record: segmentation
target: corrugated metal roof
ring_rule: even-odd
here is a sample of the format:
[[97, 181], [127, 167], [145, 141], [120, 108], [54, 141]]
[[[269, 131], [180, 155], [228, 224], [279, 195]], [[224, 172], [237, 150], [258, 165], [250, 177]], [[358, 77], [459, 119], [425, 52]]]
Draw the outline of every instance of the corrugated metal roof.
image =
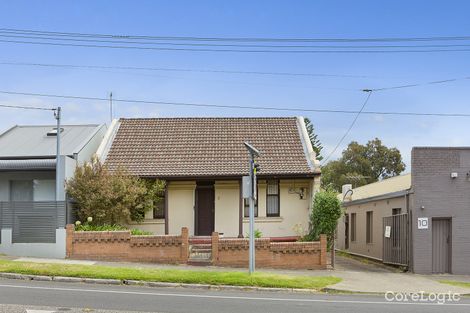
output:
[[[390, 178], [377, 182], [366, 185], [353, 189], [353, 193], [350, 201], [355, 201], [369, 198], [388, 194], [397, 193], [397, 192], [407, 190], [411, 188], [411, 174], [409, 173]], [[343, 197], [340, 195], [341, 199]], [[344, 201], [347, 202], [348, 200]]]
[[26, 159], [22, 160], [0, 160], [0, 171], [24, 170], [40, 170], [55, 169], [56, 163], [55, 159]]
[[[17, 158], [50, 157], [55, 157], [56, 151], [56, 136], [46, 136], [56, 126], [52, 125], [30, 126], [16, 126], [7, 131], [0, 136], [0, 158]], [[97, 129], [100, 125], [94, 124], [89, 125], [66, 125], [60, 126], [64, 129], [61, 135], [61, 154], [71, 156]]]

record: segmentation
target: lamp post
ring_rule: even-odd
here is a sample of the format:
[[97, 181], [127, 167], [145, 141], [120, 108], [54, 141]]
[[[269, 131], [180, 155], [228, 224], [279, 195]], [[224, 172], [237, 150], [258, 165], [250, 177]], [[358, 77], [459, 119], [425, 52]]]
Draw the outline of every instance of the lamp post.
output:
[[245, 146], [249, 153], [250, 158], [249, 163], [249, 189], [246, 195], [249, 200], [249, 272], [250, 274], [254, 273], [255, 269], [255, 249], [254, 226], [254, 206], [257, 195], [256, 180], [256, 173], [258, 166], [255, 162], [255, 160], [260, 154], [257, 149], [247, 142], [244, 142]]
[[60, 136], [61, 132], [61, 108], [60, 106], [55, 109], [54, 114], [55, 117], [57, 121], [56, 143], [56, 201], [57, 201], [61, 200], [59, 195], [61, 191], [61, 172], [60, 174], [61, 168], [60, 160], [61, 140]]

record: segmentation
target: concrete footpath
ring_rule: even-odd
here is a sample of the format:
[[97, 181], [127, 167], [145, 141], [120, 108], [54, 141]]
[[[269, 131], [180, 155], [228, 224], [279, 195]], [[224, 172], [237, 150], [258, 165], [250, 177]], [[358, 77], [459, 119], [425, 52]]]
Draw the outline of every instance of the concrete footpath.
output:
[[[436, 293], [445, 293], [450, 292], [464, 294], [470, 294], [470, 288], [459, 287], [441, 283], [438, 280], [452, 280], [457, 281], [470, 282], [470, 276], [450, 275], [420, 275], [400, 272], [393, 268], [372, 262], [365, 263], [361, 261], [347, 257], [341, 256], [337, 256], [336, 268], [327, 270], [287, 270], [265, 269], [258, 269], [258, 271], [298, 276], [335, 276], [343, 279], [340, 283], [327, 287], [333, 291], [340, 291], [364, 293], [373, 293], [400, 292], [404, 293], [415, 292]], [[100, 265], [118, 267], [161, 269], [197, 270], [220, 271], [242, 271], [243, 269], [236, 268], [214, 267], [210, 266], [204, 267], [181, 265], [167, 265], [143, 263], [113, 262], [68, 260], [6, 257], [4, 255], [1, 259], [6, 259], [17, 261], [44, 263], [78, 264], [87, 265]]]

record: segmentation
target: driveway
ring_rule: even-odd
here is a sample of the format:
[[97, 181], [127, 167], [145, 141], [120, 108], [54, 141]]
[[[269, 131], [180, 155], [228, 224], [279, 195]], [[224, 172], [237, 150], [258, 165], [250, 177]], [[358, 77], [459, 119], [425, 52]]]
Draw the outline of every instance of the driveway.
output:
[[329, 272], [330, 274], [344, 279], [339, 283], [331, 286], [331, 289], [336, 290], [356, 292], [375, 293], [397, 292], [406, 293], [420, 292], [421, 291], [428, 293], [448, 293], [446, 292], [465, 294], [470, 294], [470, 288], [458, 287], [440, 283], [438, 277], [443, 277], [440, 279], [450, 279], [464, 281], [460, 276], [454, 275], [439, 276], [433, 275], [420, 275], [400, 272], [396, 269], [388, 266], [371, 261], [360, 261], [351, 257], [337, 256], [335, 269]]

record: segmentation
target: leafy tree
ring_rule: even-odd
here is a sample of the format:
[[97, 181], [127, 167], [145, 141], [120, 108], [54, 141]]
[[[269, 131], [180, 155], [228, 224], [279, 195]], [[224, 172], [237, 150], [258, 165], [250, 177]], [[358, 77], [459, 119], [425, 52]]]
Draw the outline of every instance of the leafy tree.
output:
[[145, 213], [153, 208], [155, 202], [159, 200], [158, 196], [164, 188], [165, 183], [161, 181], [146, 181], [131, 175], [124, 169], [118, 169], [112, 172], [95, 158], [90, 162], [76, 168], [74, 177], [67, 182], [66, 187], [68, 193], [73, 200], [77, 203], [78, 209], [78, 218], [83, 221], [92, 216], [93, 224], [100, 225], [110, 224], [110, 225], [127, 223], [131, 221], [141, 221], [145, 218]]
[[339, 192], [341, 191], [341, 186], [345, 184], [352, 184], [357, 187], [391, 177], [396, 176], [403, 172], [405, 168], [400, 151], [396, 148], [389, 148], [382, 144], [381, 140], [377, 138], [368, 141], [366, 145], [362, 145], [354, 141], [349, 144], [346, 150], [344, 150], [340, 159], [330, 162], [322, 168], [322, 186], [325, 188], [330, 187]]
[[313, 207], [310, 217], [310, 225], [311, 227], [308, 235], [306, 235], [305, 240], [312, 241], [318, 241], [321, 234], [326, 234], [328, 237], [328, 242], [330, 247], [334, 239], [334, 233], [336, 229], [338, 220], [342, 214], [341, 203], [337, 196], [337, 192], [332, 189], [318, 191], [314, 196]]
[[321, 156], [321, 152], [323, 148], [323, 147], [319, 139], [317, 134], [315, 134], [314, 126], [311, 121], [307, 118], [304, 118], [304, 122], [307, 130], [308, 135], [314, 151], [316, 154], [316, 159], [320, 161], [324, 158]]

